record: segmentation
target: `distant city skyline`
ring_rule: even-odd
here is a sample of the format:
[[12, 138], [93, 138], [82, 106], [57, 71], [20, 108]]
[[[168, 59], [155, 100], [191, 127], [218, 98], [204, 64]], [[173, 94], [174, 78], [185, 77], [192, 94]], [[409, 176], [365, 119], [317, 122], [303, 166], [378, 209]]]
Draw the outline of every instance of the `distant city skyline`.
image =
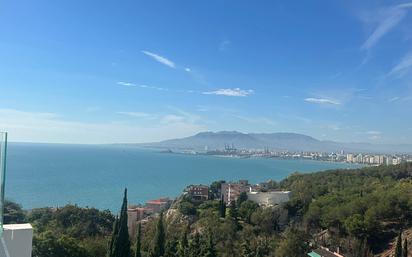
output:
[[412, 1], [309, 1], [305, 2], [275, 1], [128, 1], [114, 2], [88, 1], [39, 1], [17, 0], [2, 3], [0, 13], [0, 131], [9, 131], [9, 141], [61, 143], [142, 143], [189, 136], [205, 131], [276, 132], [292, 132], [308, 135], [318, 139], [345, 142], [364, 142], [382, 144], [412, 144]]

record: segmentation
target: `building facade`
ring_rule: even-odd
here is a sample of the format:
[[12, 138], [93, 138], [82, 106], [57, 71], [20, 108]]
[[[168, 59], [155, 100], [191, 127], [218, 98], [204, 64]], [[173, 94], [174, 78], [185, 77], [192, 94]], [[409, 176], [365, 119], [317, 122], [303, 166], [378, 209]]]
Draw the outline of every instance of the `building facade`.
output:
[[190, 198], [195, 201], [205, 201], [209, 199], [209, 187], [205, 185], [191, 185], [187, 187], [185, 191]]
[[132, 239], [136, 233], [137, 225], [137, 223], [145, 218], [151, 214], [151, 210], [147, 209], [143, 207], [138, 207], [134, 208], [128, 208], [127, 212], [128, 218], [128, 223], [127, 221], [129, 235], [130, 235]]
[[250, 186], [247, 180], [239, 180], [239, 182], [235, 183], [222, 183], [221, 188], [221, 193], [223, 197], [223, 201], [227, 204], [231, 204], [231, 201], [236, 201], [241, 193], [244, 192], [246, 193], [251, 191], [251, 184]]
[[261, 206], [266, 206], [268, 207], [278, 205], [289, 201], [291, 196], [291, 191], [272, 191], [268, 192], [247, 192], [248, 200], [255, 202]]
[[172, 201], [168, 198], [158, 198], [160, 199], [151, 200], [147, 201], [145, 207], [150, 210], [154, 213], [159, 213], [168, 208], [169, 208], [170, 205]]

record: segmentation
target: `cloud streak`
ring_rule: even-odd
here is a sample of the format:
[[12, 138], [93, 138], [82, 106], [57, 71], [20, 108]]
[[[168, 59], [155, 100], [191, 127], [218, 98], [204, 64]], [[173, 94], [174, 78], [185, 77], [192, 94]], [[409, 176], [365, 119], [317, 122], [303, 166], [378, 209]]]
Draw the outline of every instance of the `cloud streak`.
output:
[[117, 85], [129, 87], [137, 87], [137, 85], [133, 83], [120, 81], [115, 83], [117, 84]]
[[380, 39], [397, 25], [399, 24], [406, 15], [409, 8], [412, 8], [412, 1], [411, 3], [407, 3], [394, 6], [383, 10], [383, 14], [376, 27], [368, 38], [361, 47], [362, 50], [368, 50], [378, 43]]
[[266, 124], [272, 126], [277, 126], [277, 123], [271, 119], [270, 118], [262, 117], [248, 117], [240, 115], [234, 115], [235, 118], [245, 121], [249, 123]]
[[135, 87], [147, 89], [152, 89], [162, 91], [169, 91], [169, 89], [167, 88], [152, 86], [147, 85], [143, 84], [137, 84], [130, 82], [126, 82], [120, 81], [115, 83], [117, 84], [117, 85], [129, 87]]
[[407, 54], [406, 54], [397, 65], [395, 65], [389, 73], [388, 75], [391, 76], [395, 76], [399, 78], [400, 78], [404, 76], [412, 70], [412, 52], [411, 52]]
[[219, 89], [212, 91], [203, 92], [194, 90], [175, 90], [167, 88], [152, 86], [141, 84], [137, 84], [130, 82], [118, 81], [120, 82], [116, 82], [117, 85], [129, 87], [136, 87], [145, 89], [149, 89], [161, 91], [167, 91], [177, 93], [199, 94], [208, 95], [233, 96], [231, 97], [245, 97], [250, 95], [254, 93], [254, 90], [245, 90], [238, 88], [225, 88]]
[[88, 122], [71, 121], [65, 119], [59, 115], [52, 113], [47, 113], [31, 112], [12, 109], [0, 109], [0, 131], [9, 131], [9, 137], [10, 141], [19, 142], [36, 142], [59, 143], [102, 144], [100, 143], [122, 143], [151, 142], [181, 137], [207, 130], [205, 126], [188, 118], [178, 118], [165, 115], [157, 117], [156, 122], [140, 122], [139, 119], [132, 119], [128, 121]]
[[150, 52], [148, 51], [142, 50], [141, 52], [146, 55], [150, 57], [156, 61], [164, 65], [174, 69], [176, 68], [176, 66], [174, 62], [170, 60], [165, 57], [162, 56], [155, 53]]
[[304, 101], [308, 103], [311, 103], [325, 105], [340, 105], [342, 104], [338, 101], [330, 99], [324, 98], [305, 98]]
[[153, 117], [153, 115], [148, 113], [140, 112], [129, 112], [119, 111], [121, 112], [117, 112], [117, 114], [123, 115], [131, 117], [140, 118], [149, 118]]
[[231, 41], [229, 40], [222, 40], [224, 41], [220, 42], [219, 47], [218, 46], [219, 51], [223, 51], [227, 50], [230, 45], [231, 45]]
[[221, 88], [223, 89], [218, 89], [214, 91], [210, 91], [204, 92], [201, 94], [210, 95], [219, 95], [224, 96], [241, 97], [245, 97], [250, 95], [254, 93], [254, 91], [249, 89], [250, 90], [245, 90], [238, 88]]

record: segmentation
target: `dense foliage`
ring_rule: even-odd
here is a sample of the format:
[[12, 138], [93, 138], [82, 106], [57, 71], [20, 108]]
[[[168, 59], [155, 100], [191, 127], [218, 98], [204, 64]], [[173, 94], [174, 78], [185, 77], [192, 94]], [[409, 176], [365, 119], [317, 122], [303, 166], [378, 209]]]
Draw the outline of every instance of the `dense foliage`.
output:
[[[310, 249], [321, 245], [334, 249], [338, 247], [344, 252], [355, 256], [364, 257], [379, 253], [393, 245], [393, 253], [399, 256], [406, 256], [408, 249], [408, 237], [402, 239], [400, 232], [412, 229], [412, 163], [407, 163], [395, 166], [384, 166], [351, 170], [336, 170], [306, 174], [295, 173], [282, 181], [271, 183], [272, 189], [292, 190], [293, 194], [292, 199], [284, 205], [268, 208], [260, 207], [243, 196], [226, 208], [219, 194], [221, 181], [213, 183], [211, 189], [212, 200], [203, 202], [193, 201], [186, 196], [178, 199], [167, 212], [151, 219], [139, 228], [140, 234], [132, 237], [134, 242], [126, 257], [131, 255], [147, 257], [195, 257], [233, 256], [250, 257], [284, 257], [305, 256]], [[71, 205], [55, 209], [45, 208], [24, 212], [19, 205], [9, 202], [5, 206], [5, 219], [7, 223], [22, 222], [26, 221], [32, 223], [35, 229], [33, 257], [69, 257], [105, 257], [111, 237], [115, 217], [108, 211], [101, 211], [91, 208], [81, 208]]]
[[28, 212], [22, 210], [20, 206], [14, 203], [7, 202], [5, 209], [5, 223], [17, 223], [28, 222], [32, 224], [34, 228], [33, 249], [33, 257], [104, 257], [106, 253], [107, 243], [107, 237], [111, 232], [114, 219], [113, 215], [108, 211], [102, 211], [92, 208], [81, 208], [75, 205], [70, 205], [60, 208], [46, 208], [34, 209]]
[[333, 247], [341, 246], [348, 251], [355, 251], [353, 241], [366, 242], [366, 246], [374, 252], [380, 252], [402, 229], [409, 228], [412, 224], [412, 163], [407, 163], [396, 166], [383, 166], [353, 170], [339, 170], [306, 174], [294, 174], [280, 183], [279, 187], [294, 191], [294, 196], [287, 206], [292, 219], [300, 224], [313, 234], [327, 228], [330, 238], [327, 243]]

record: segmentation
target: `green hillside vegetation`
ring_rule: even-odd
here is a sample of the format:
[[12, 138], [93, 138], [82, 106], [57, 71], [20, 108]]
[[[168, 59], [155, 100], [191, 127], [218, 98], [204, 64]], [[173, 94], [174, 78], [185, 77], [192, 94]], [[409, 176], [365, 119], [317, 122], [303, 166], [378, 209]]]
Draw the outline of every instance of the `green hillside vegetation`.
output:
[[354, 170], [340, 170], [301, 175], [296, 173], [280, 183], [280, 187], [292, 190], [295, 194], [292, 200], [288, 203], [287, 207], [290, 211], [290, 216], [293, 221], [312, 235], [327, 228], [330, 239], [327, 243], [334, 248], [338, 246], [349, 251], [356, 251], [356, 247], [360, 245], [368, 246], [374, 253], [379, 252], [403, 229], [410, 228], [412, 220], [412, 163], [395, 166], [384, 166]]
[[68, 205], [64, 207], [55, 209], [47, 208], [41, 208], [28, 211], [23, 211], [20, 205], [7, 201], [5, 205], [5, 223], [11, 224], [16, 223], [28, 222], [32, 224], [34, 228], [33, 249], [33, 257], [105, 257], [108, 237], [110, 235], [115, 217], [108, 211], [100, 211], [94, 208], [81, 208], [75, 205]]
[[[139, 238], [140, 242], [131, 242], [131, 255], [147, 257], [185, 257], [198, 256], [202, 257], [225, 256], [258, 257], [263, 256], [302, 257], [312, 248], [320, 245], [329, 247], [334, 250], [339, 247], [341, 252], [360, 257], [378, 254], [391, 247], [390, 243], [396, 241], [400, 231], [406, 231], [412, 227], [412, 163], [407, 163], [395, 166], [371, 167], [353, 170], [336, 170], [306, 174], [295, 173], [282, 181], [272, 184], [272, 189], [292, 190], [293, 194], [291, 201], [283, 205], [272, 208], [263, 208], [248, 200], [243, 196], [235, 203], [225, 208], [216, 193], [221, 182], [214, 183], [211, 192], [214, 199], [201, 203], [194, 202], [182, 196], [163, 214], [142, 225], [141, 235], [129, 237], [134, 241]], [[84, 257], [105, 257], [112, 233], [112, 229], [115, 218], [110, 212], [70, 205], [54, 210], [46, 208], [24, 212], [18, 205], [9, 202], [6, 206], [5, 220], [9, 223], [26, 221], [32, 223], [35, 229], [33, 257], [65, 256]], [[137, 254], [135, 248], [140, 250]]]

